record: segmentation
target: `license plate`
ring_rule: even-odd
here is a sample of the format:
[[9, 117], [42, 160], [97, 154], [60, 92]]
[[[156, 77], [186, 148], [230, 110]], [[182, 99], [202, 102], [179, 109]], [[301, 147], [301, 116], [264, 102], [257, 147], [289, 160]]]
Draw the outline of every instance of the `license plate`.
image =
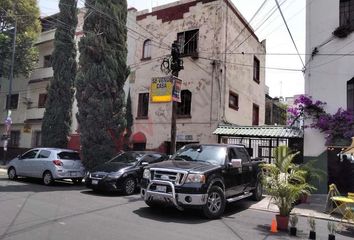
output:
[[99, 184], [98, 183], [98, 180], [92, 180], [92, 184], [95, 185]]
[[70, 172], [70, 176], [77, 176], [77, 173], [75, 172]]
[[167, 191], [167, 187], [166, 186], [162, 186], [158, 185], [156, 187], [156, 191], [159, 192], [166, 192]]

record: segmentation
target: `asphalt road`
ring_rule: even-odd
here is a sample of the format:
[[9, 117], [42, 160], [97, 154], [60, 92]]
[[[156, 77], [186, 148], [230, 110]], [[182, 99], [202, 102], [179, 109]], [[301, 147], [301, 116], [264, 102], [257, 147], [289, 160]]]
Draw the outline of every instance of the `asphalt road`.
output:
[[[228, 206], [222, 219], [210, 221], [206, 219], [197, 211], [180, 212], [172, 208], [164, 208], [156, 210], [148, 208], [138, 195], [128, 196], [122, 196], [118, 194], [96, 194], [82, 186], [76, 186], [68, 182], [58, 182], [53, 186], [47, 187], [42, 185], [40, 180], [26, 179], [20, 179], [16, 181], [8, 181], [4, 173], [0, 173], [0, 239], [37, 240], [78, 240], [85, 239], [90, 240], [135, 239], [178, 240], [191, 239], [195, 240], [202, 239], [245, 239], [249, 240], [256, 239], [307, 239], [309, 230], [306, 218], [300, 218], [298, 226], [300, 233], [300, 238], [290, 238], [287, 233], [270, 233], [270, 223], [275, 214], [261, 211], [248, 209], [248, 201], [242, 201]], [[317, 219], [317, 239], [328, 239], [327, 222]], [[354, 239], [354, 229], [344, 229], [336, 239]]]

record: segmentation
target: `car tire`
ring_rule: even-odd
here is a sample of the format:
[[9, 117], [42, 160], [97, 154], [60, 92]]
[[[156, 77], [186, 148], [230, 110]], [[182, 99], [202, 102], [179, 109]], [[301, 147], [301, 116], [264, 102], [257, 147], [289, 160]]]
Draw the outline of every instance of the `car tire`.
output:
[[54, 181], [53, 177], [50, 171], [45, 171], [43, 175], [43, 184], [47, 186], [52, 185]]
[[256, 185], [255, 189], [253, 190], [252, 191], [252, 200], [255, 201], [260, 201], [262, 198], [263, 192], [263, 188], [262, 183], [260, 179], [258, 179]]
[[123, 193], [126, 195], [132, 195], [135, 191], [137, 186], [135, 178], [131, 177], [127, 177], [124, 181], [122, 186], [123, 188]]
[[74, 184], [77, 185], [81, 184], [83, 179], [81, 178], [74, 178], [76, 179], [71, 179]]
[[9, 180], [15, 180], [17, 179], [17, 175], [16, 171], [14, 167], [10, 167], [8, 170], [8, 176]]
[[216, 186], [212, 186], [209, 190], [208, 193], [206, 203], [203, 207], [203, 210], [204, 216], [210, 219], [215, 219], [220, 218], [224, 211], [226, 203], [225, 196], [223, 191], [220, 187]]

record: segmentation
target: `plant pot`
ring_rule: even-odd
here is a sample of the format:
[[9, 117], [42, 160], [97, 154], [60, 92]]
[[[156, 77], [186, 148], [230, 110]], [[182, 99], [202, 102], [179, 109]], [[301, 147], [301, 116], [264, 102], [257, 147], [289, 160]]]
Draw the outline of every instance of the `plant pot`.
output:
[[286, 216], [276, 215], [277, 226], [279, 230], [286, 231], [288, 230], [289, 216]]
[[335, 235], [331, 234], [328, 235], [328, 240], [335, 240]]
[[295, 227], [290, 227], [290, 228], [289, 232], [290, 236], [296, 236], [297, 232], [297, 228]]
[[309, 238], [311, 240], [315, 240], [316, 238], [316, 232], [312, 231], [310, 231]]

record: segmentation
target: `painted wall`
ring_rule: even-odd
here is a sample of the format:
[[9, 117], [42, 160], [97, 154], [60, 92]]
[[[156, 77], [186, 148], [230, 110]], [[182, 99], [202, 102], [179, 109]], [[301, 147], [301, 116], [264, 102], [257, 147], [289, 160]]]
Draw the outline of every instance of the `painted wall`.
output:
[[[147, 149], [157, 148], [165, 141], [170, 141], [171, 103], [150, 103], [148, 119], [137, 119], [138, 97], [139, 93], [149, 92], [152, 77], [166, 76], [159, 68], [163, 57], [170, 54], [169, 46], [177, 39], [177, 33], [185, 31], [199, 29], [198, 48], [198, 58], [184, 57], [184, 70], [180, 71], [179, 76], [183, 81], [182, 90], [187, 89], [192, 92], [191, 118], [185, 119], [177, 119], [177, 141], [181, 141], [186, 135], [193, 136], [189, 141], [207, 143], [217, 143], [217, 137], [212, 134], [218, 123], [224, 120], [234, 124], [247, 125], [252, 125], [252, 103], [260, 105], [260, 125], [264, 124], [265, 89], [264, 78], [264, 69], [261, 69], [260, 84], [253, 82], [253, 56], [228, 56], [227, 62], [239, 63], [238, 66], [226, 64], [226, 83], [224, 72], [224, 53], [228, 45], [238, 34], [243, 26], [240, 20], [231, 9], [224, 1], [181, 1], [153, 8], [152, 12], [142, 11], [137, 13], [137, 23], [141, 26], [143, 35], [138, 37], [135, 58], [135, 62], [140, 63], [132, 67], [133, 76], [130, 80], [133, 106], [134, 126], [133, 132], [143, 132], [147, 139]], [[265, 52], [265, 47], [256, 39], [252, 36], [249, 40], [245, 42], [242, 51], [257, 52]], [[240, 110], [236, 111], [228, 107], [229, 88], [239, 94], [239, 102]], [[146, 39], [151, 39], [153, 43], [151, 54], [151, 60], [142, 60], [143, 44]], [[263, 56], [259, 56], [260, 63], [264, 66], [265, 60]], [[243, 35], [250, 34], [247, 29]], [[227, 42], [224, 42], [228, 31]], [[240, 66], [246, 64], [251, 66], [245, 67]], [[226, 15], [228, 19], [226, 24]]]
[[[354, 59], [351, 57], [320, 55], [326, 53], [345, 54], [353, 51], [354, 34], [352, 33], [347, 37], [342, 39], [335, 37], [332, 33], [339, 25], [339, 1], [327, 0], [313, 0], [307, 5], [306, 22], [306, 37], [307, 67], [305, 75], [305, 93], [311, 96], [316, 100], [320, 100], [326, 102], [326, 111], [333, 114], [340, 108], [346, 109], [347, 105], [347, 81], [351, 79], [354, 75]], [[317, 156], [326, 150], [324, 135], [317, 130], [309, 129], [305, 129], [305, 156]], [[315, 47], [319, 54], [311, 56]]]

